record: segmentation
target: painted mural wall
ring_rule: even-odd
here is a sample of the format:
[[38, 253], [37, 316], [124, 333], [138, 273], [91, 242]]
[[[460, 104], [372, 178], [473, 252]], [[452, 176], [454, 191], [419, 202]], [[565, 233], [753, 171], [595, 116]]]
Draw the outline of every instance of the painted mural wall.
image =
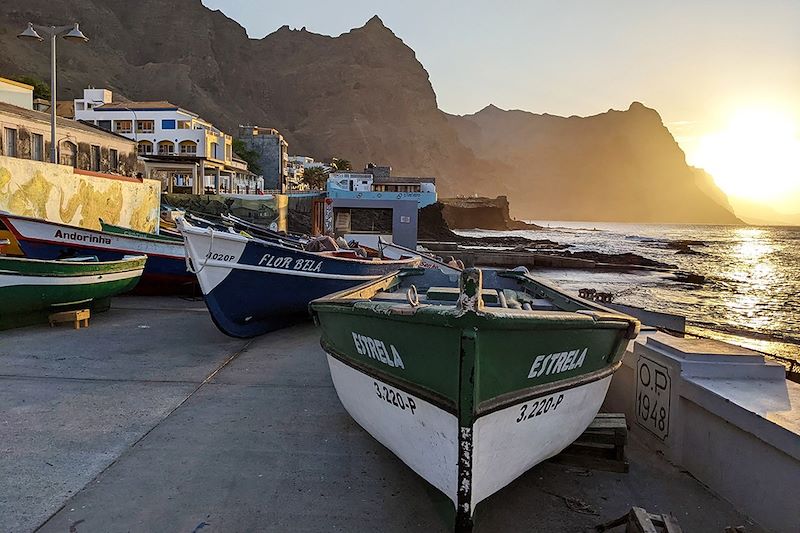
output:
[[160, 182], [156, 180], [130, 181], [76, 174], [71, 167], [10, 157], [0, 156], [0, 210], [22, 216], [28, 216], [89, 229], [100, 229], [100, 217], [108, 223], [153, 233], [157, 227], [160, 209]]

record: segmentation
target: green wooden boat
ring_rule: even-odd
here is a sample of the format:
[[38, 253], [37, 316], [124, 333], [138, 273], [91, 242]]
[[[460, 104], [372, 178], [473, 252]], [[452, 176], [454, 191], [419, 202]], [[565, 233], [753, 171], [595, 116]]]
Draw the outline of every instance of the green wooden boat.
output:
[[48, 315], [55, 312], [80, 308], [90, 308], [96, 312], [108, 309], [111, 297], [134, 288], [142, 274], [147, 256], [133, 256], [114, 261], [98, 261], [87, 258], [76, 260], [41, 260], [0, 256], [0, 330], [47, 322]]
[[452, 275], [435, 269], [408, 269], [310, 303], [312, 311], [322, 330], [321, 345], [326, 352], [332, 380], [342, 404], [354, 420], [444, 495], [455, 530], [471, 529], [476, 511], [484, 500], [540, 462], [562, 451], [586, 429], [598, 412], [627, 343], [639, 333], [639, 321], [568, 294], [522, 270], [498, 271], [470, 269]]

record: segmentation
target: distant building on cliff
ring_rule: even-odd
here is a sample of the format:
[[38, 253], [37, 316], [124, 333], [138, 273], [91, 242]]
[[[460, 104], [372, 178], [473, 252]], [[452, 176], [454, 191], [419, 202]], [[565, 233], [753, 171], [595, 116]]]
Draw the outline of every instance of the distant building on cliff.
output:
[[345, 198], [383, 200], [416, 200], [419, 208], [435, 203], [437, 199], [435, 177], [405, 177], [391, 176], [391, 167], [368, 164], [363, 173], [357, 173], [349, 171], [331, 173], [327, 181], [327, 191], [330, 198]]
[[251, 150], [255, 151], [258, 155], [258, 162], [261, 168], [265, 189], [271, 189], [286, 190], [288, 159], [288, 143], [277, 129], [248, 125], [239, 125], [239, 139]]

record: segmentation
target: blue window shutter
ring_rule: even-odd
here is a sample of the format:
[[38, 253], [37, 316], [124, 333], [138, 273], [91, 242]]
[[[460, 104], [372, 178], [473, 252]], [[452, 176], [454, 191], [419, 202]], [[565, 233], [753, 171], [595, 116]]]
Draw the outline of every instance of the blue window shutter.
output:
[[176, 129], [176, 120], [172, 119], [166, 119], [162, 120], [162, 129]]

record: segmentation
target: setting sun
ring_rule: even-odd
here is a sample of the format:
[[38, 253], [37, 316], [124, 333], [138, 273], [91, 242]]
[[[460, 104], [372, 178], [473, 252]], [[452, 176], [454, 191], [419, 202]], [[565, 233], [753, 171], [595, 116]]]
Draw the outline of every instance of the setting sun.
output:
[[789, 115], [770, 110], [749, 109], [740, 111], [733, 116], [724, 130], [708, 134], [701, 138], [694, 158], [696, 164], [710, 172], [718, 186], [729, 195], [755, 201], [779, 201], [783, 196], [800, 188], [800, 139], [797, 135], [797, 126]]

